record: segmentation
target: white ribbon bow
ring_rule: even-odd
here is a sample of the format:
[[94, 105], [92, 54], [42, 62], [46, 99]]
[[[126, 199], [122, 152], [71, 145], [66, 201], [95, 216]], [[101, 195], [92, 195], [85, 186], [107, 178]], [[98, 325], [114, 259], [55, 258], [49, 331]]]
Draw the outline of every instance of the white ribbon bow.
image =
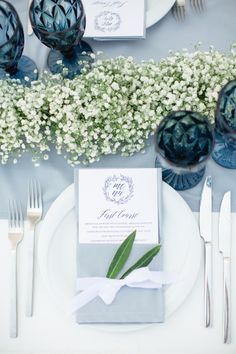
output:
[[94, 298], [99, 297], [108, 305], [112, 303], [120, 289], [125, 286], [136, 288], [155, 289], [160, 289], [164, 285], [172, 283], [177, 277], [172, 273], [163, 272], [159, 271], [150, 271], [148, 267], [142, 267], [144, 268], [137, 269], [131, 272], [128, 276], [123, 279], [112, 279], [104, 277], [93, 277], [77, 278], [77, 290], [82, 291], [73, 298], [72, 303], [72, 314], [93, 300]]

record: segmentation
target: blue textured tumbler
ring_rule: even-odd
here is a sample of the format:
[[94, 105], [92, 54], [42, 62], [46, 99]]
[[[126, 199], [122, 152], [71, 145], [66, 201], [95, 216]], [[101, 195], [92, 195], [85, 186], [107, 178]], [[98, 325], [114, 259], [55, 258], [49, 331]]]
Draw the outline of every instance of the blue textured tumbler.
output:
[[14, 7], [9, 3], [5, 1], [0, 0], [0, 79], [5, 79], [8, 77], [15, 79], [20, 79], [22, 83], [26, 83], [30, 81], [36, 80], [38, 76], [38, 72], [35, 63], [31, 59], [27, 57], [22, 55], [24, 47], [24, 34], [22, 25], [18, 15]]
[[236, 80], [233, 80], [226, 84], [226, 85], [221, 91], [219, 95], [216, 112], [215, 123], [215, 129], [216, 141], [214, 150], [212, 156], [215, 161], [220, 165], [227, 168], [234, 169], [236, 168]]
[[160, 124], [157, 130], [155, 138], [157, 155], [156, 166], [160, 167], [161, 166], [163, 170], [163, 180], [177, 190], [185, 190], [193, 187], [199, 183], [203, 176], [205, 171], [205, 165], [207, 160], [210, 156], [214, 145], [214, 136], [213, 129], [207, 119], [199, 113], [190, 111], [176, 111], [168, 115]]
[[81, 40], [85, 31], [86, 19], [83, 5], [80, 0], [33, 0], [29, 10], [29, 14], [32, 27], [35, 34], [43, 44], [50, 48], [51, 48], [48, 58], [48, 66], [51, 72], [55, 74], [63, 71], [63, 67], [67, 69], [67, 77], [72, 78], [81, 72], [81, 68], [86, 64], [90, 64], [92, 60], [90, 55], [92, 51], [91, 47], [85, 42]]

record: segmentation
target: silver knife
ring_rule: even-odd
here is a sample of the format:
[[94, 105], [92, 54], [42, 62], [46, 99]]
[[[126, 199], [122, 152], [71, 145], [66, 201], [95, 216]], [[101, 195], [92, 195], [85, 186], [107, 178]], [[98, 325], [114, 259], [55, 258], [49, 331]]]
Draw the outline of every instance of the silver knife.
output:
[[223, 337], [224, 343], [231, 343], [231, 310], [230, 306], [231, 300], [230, 292], [231, 255], [231, 192], [229, 191], [225, 193], [221, 204], [219, 220], [219, 250], [223, 257], [223, 295], [224, 293], [223, 299], [224, 303], [223, 308], [224, 313], [223, 322]]
[[209, 327], [212, 326], [212, 177], [207, 175], [204, 185], [201, 197], [200, 210], [200, 234], [203, 239], [204, 243], [204, 319], [205, 327]]
[[163, 186], [162, 175], [162, 168], [157, 168], [157, 183], [158, 201], [158, 244], [162, 243], [161, 242], [162, 232], [161, 228], [162, 224], [162, 190]]

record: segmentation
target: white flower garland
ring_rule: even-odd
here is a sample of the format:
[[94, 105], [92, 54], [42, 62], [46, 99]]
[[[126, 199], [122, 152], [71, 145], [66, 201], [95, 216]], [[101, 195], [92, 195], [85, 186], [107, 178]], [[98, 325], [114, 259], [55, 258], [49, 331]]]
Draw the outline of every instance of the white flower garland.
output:
[[216, 102], [221, 87], [236, 76], [236, 54], [233, 47], [229, 53], [223, 54], [211, 48], [206, 53], [198, 50], [193, 53], [186, 51], [173, 53], [158, 63], [151, 60], [147, 62], [135, 63], [132, 57], [125, 58], [121, 57], [96, 62], [91, 71], [85, 71], [71, 81], [59, 75], [54, 76], [47, 74], [39, 80], [33, 83], [31, 87], [23, 86], [10, 80], [1, 81], [0, 94], [0, 163], [7, 163], [11, 157], [14, 162], [26, 151], [32, 151], [35, 164], [42, 158], [47, 159], [50, 146], [54, 144], [58, 153], [64, 153], [67, 160], [72, 166], [79, 163], [91, 163], [98, 160], [102, 155], [120, 153], [126, 157], [144, 149], [146, 140], [150, 134], [153, 134], [160, 120], [173, 110], [187, 109], [197, 111], [204, 114], [213, 120]]

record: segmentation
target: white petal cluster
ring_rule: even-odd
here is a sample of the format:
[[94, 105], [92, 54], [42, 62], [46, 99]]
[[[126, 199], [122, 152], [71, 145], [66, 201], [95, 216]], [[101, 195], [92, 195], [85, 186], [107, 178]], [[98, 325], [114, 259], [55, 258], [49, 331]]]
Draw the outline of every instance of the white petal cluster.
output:
[[98, 60], [93, 66], [92, 70], [83, 70], [82, 74], [71, 80], [66, 79], [63, 75], [44, 74], [42, 78], [30, 86], [24, 86], [10, 80], [0, 82], [0, 163], [7, 163], [10, 158], [14, 161], [25, 151], [31, 151], [33, 155], [33, 160], [36, 164], [40, 159], [48, 159], [48, 153], [53, 145], [59, 154], [63, 154], [71, 165], [75, 165], [81, 162], [86, 163], [91, 163], [98, 160], [103, 155], [120, 153], [126, 157], [144, 149], [146, 140], [149, 135], [153, 134], [160, 120], [172, 111], [184, 109], [197, 111], [207, 116], [213, 121], [216, 103], [220, 89], [230, 80], [236, 77], [236, 54], [233, 47], [229, 53], [223, 54], [210, 47], [209, 51], [203, 52], [197, 49], [193, 54], [185, 50], [181, 52], [172, 53], [166, 58], [158, 62], [151, 60], [147, 62], [135, 63], [132, 57], [118, 57], [114, 59]]

